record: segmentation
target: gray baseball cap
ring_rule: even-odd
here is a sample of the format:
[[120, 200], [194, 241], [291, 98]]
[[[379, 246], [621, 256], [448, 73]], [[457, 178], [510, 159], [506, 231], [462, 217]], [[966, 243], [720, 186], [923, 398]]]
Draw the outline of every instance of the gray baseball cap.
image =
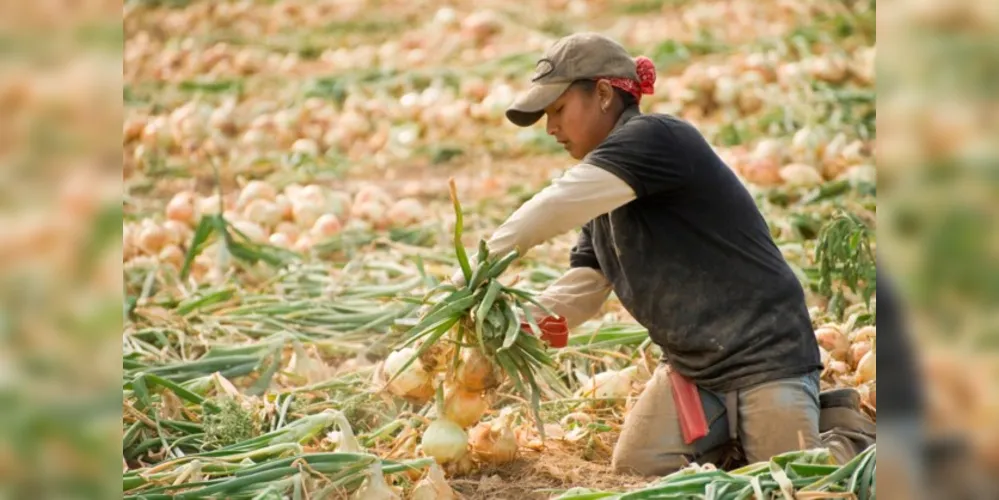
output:
[[638, 79], [635, 61], [619, 43], [603, 35], [596, 33], [578, 33], [559, 39], [544, 55], [537, 63], [531, 87], [517, 97], [513, 103], [506, 111], [507, 118], [516, 125], [526, 127], [535, 123], [543, 116], [545, 108], [558, 99], [574, 81], [601, 77]]

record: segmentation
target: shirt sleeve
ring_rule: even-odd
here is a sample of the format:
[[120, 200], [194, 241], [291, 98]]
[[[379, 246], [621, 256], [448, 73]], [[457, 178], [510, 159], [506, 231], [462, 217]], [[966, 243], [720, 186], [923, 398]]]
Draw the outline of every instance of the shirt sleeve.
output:
[[[611, 285], [604, 275], [598, 270], [586, 267], [572, 268], [541, 293], [538, 297], [538, 301], [557, 315], [566, 319], [567, 326], [571, 329], [583, 323], [595, 315], [609, 296], [612, 289]], [[539, 311], [532, 311], [536, 317], [540, 317]]]
[[683, 150], [684, 138], [677, 137], [669, 127], [655, 119], [641, 116], [632, 119], [609, 136], [583, 159], [584, 163], [599, 167], [615, 175], [628, 184], [639, 198], [673, 190], [682, 185], [691, 167]]
[[521, 206], [497, 229], [487, 242], [491, 255], [503, 255], [517, 248], [522, 256], [536, 245], [578, 227], [635, 199], [635, 191], [619, 177], [605, 170], [591, 165], [582, 164], [570, 168], [566, 173]]

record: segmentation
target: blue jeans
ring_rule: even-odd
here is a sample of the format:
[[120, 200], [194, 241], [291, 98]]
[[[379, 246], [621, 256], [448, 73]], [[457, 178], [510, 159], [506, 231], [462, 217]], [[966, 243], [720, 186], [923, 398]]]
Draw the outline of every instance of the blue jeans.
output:
[[[820, 447], [819, 424], [819, 373], [764, 383], [724, 395], [701, 389], [702, 402], [709, 425], [709, 434], [689, 445], [683, 442], [677, 411], [673, 400], [667, 366], [660, 364], [625, 420], [621, 435], [614, 449], [612, 464], [616, 471], [652, 476], [660, 476], [676, 471], [692, 461], [716, 463], [721, 460], [735, 437], [749, 463], [769, 460], [772, 456], [795, 450]], [[726, 400], [735, 397], [738, 418], [728, 414]], [[729, 422], [736, 422], [733, 430]]]

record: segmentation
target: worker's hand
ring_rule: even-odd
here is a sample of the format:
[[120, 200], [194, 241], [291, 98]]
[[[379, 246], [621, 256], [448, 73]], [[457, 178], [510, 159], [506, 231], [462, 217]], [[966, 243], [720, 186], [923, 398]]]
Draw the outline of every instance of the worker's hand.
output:
[[[568, 329], [566, 319], [554, 316], [545, 316], [538, 322], [538, 326], [541, 332], [541, 340], [547, 343], [552, 347], [557, 348], [562, 348], [567, 345], [568, 337]], [[533, 335], [533, 332], [528, 322], [522, 322], [521, 327], [524, 332]]]

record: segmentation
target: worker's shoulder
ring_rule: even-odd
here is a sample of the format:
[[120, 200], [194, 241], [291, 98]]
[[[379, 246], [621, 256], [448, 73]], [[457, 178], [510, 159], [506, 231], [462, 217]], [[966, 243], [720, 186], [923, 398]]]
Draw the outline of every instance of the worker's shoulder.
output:
[[675, 116], [663, 113], [650, 113], [638, 115], [632, 118], [622, 128], [622, 132], [629, 134], [645, 135], [678, 134], [682, 136], [693, 133], [698, 134], [697, 129], [690, 123]]

